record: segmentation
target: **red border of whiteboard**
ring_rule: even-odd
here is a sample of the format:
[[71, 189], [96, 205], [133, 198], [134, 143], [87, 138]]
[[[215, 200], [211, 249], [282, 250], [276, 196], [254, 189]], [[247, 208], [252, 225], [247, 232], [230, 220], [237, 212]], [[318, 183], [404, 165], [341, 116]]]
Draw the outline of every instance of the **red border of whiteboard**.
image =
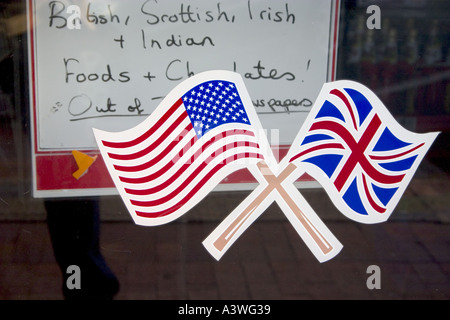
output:
[[[33, 196], [39, 198], [113, 195], [118, 193], [98, 150], [78, 150], [92, 156], [99, 156], [89, 169], [89, 173], [78, 180], [71, 176], [78, 168], [71, 151], [43, 151], [38, 149], [37, 132], [37, 115], [36, 110], [37, 104], [35, 50], [34, 17], [34, 9], [33, 0], [28, 0], [27, 7], [27, 13], [28, 33], [30, 77], [30, 96], [32, 120], [31, 125], [32, 132]], [[332, 3], [331, 22], [331, 38], [329, 51], [332, 53], [329, 58], [328, 81], [334, 81], [336, 77], [336, 70], [338, 47], [340, 0], [336, 0]], [[252, 176], [247, 170], [243, 169], [232, 174], [219, 184], [215, 191], [244, 190], [250, 190], [254, 188], [256, 182]], [[315, 182], [309, 175], [303, 175], [298, 181], [298, 187], [317, 187]], [[275, 152], [279, 154], [280, 159], [287, 153], [289, 145], [273, 147]]]

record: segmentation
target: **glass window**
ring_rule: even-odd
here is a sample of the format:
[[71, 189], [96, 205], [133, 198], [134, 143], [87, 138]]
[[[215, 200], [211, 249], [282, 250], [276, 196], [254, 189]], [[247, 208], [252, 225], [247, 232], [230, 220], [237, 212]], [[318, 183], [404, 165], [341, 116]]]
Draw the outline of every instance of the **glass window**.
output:
[[[250, 1], [232, 3], [203, 1], [167, 3], [152, 1], [79, 1], [9, 0], [0, 5], [0, 300], [57, 299], [242, 300], [359, 299], [450, 299], [450, 282], [448, 271], [449, 213], [450, 53], [450, 2], [437, 0], [399, 1], [321, 1], [320, 5], [306, 1]], [[270, 204], [218, 261], [201, 244], [227, 216], [239, 207], [258, 185], [246, 168], [227, 178], [235, 182], [208, 194], [185, 215], [167, 224], [148, 227], [135, 224], [107, 172], [91, 131], [99, 123], [110, 131], [143, 121], [171, 89], [197, 72], [217, 66], [242, 74], [254, 106], [278, 155], [282, 158], [318, 96], [322, 84], [345, 79], [359, 82], [374, 92], [394, 117], [405, 128], [415, 133], [441, 132], [424, 158], [388, 221], [376, 224], [365, 224], [348, 219], [336, 207], [320, 183], [308, 175], [301, 178], [296, 186], [320, 219], [343, 246], [338, 255], [320, 264], [283, 212], [283, 205]], [[78, 51], [64, 50], [68, 34], [76, 36]], [[173, 312], [187, 313], [191, 310], [176, 307]], [[104, 169], [89, 167], [93, 161]], [[243, 19], [248, 25], [248, 30], [239, 24]], [[256, 311], [269, 312], [265, 305]], [[215, 49], [225, 47], [219, 54]]]

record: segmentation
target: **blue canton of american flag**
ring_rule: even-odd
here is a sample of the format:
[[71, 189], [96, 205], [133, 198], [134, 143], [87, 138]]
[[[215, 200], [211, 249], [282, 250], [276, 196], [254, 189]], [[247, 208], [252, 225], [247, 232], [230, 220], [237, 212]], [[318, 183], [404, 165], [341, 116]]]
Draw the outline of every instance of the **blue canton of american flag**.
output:
[[198, 138], [201, 138], [207, 132], [223, 124], [236, 123], [246, 124], [250, 125], [250, 121], [234, 84], [226, 81], [210, 81], [201, 84], [195, 87], [184, 95], [183, 101], [190, 119], [193, 125]]
[[205, 73], [189, 78], [173, 89], [150, 116], [136, 127], [118, 133], [94, 130], [97, 142], [104, 160], [120, 194], [135, 222], [144, 225], [158, 225], [174, 220], [189, 210], [229, 174], [237, 170], [254, 165], [264, 158], [260, 146], [256, 131], [261, 129], [258, 119], [241, 77], [234, 73], [222, 71]]
[[338, 81], [324, 86], [290, 151], [290, 161], [300, 167], [319, 181], [341, 212], [357, 222], [372, 223], [385, 221], [391, 214], [421, 161], [437, 134], [416, 134], [408, 131], [399, 125], [372, 91], [357, 83], [349, 81]]

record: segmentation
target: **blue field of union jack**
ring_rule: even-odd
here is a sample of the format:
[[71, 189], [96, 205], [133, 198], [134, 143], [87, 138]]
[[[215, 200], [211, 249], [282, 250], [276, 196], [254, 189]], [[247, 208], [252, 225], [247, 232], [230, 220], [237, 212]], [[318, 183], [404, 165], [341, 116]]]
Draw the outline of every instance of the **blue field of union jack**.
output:
[[375, 223], [385, 221], [394, 209], [421, 161], [438, 133], [418, 134], [408, 131], [399, 125], [383, 104], [372, 91], [358, 83], [344, 80], [325, 84], [308, 117], [288, 153], [289, 160], [319, 181], [340, 211], [351, 219], [365, 223]]

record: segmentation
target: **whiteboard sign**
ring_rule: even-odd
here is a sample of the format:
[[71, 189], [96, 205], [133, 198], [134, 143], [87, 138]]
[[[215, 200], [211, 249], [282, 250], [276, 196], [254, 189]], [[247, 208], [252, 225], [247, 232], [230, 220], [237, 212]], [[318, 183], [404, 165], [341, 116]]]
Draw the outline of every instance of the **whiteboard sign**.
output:
[[[29, 42], [31, 108], [32, 112], [34, 193], [35, 197], [116, 194], [115, 188], [100, 158], [94, 162], [86, 174], [75, 180], [71, 173], [79, 169], [71, 151], [76, 150], [92, 156], [99, 155], [92, 131], [93, 127], [108, 131], [121, 131], [133, 127], [144, 120], [158, 105], [171, 89], [192, 75], [209, 70], [229, 70], [241, 73], [263, 126], [268, 130], [268, 138], [281, 154], [292, 142], [324, 82], [335, 79], [339, 2], [310, 0], [294, 1], [175, 1], [138, 0], [56, 1], [28, 0]], [[247, 173], [240, 172], [222, 183], [236, 186], [254, 181]]]

